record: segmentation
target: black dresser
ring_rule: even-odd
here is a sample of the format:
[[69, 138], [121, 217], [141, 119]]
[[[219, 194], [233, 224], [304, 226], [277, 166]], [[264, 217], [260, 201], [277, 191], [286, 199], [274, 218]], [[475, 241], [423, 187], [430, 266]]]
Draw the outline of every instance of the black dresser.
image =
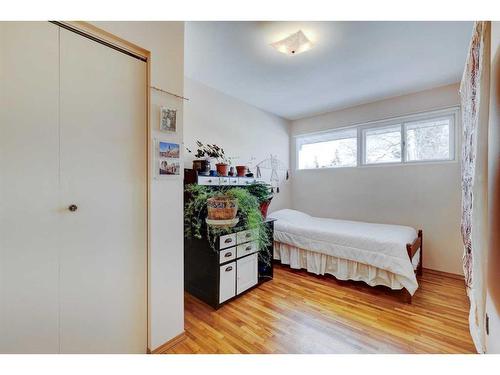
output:
[[[206, 226], [202, 229], [203, 239], [184, 239], [184, 280], [185, 290], [216, 309], [262, 283], [273, 279], [272, 250], [274, 224], [274, 220], [265, 220], [270, 238], [270, 245], [264, 249], [259, 249], [255, 232], [238, 226], [234, 227], [230, 233], [220, 236], [216, 241], [216, 250], [214, 250], [207, 239]], [[191, 170], [187, 170], [185, 183], [197, 183], [197, 177]], [[220, 178], [216, 177], [211, 180], [217, 180]], [[215, 188], [219, 184], [213, 184]]]

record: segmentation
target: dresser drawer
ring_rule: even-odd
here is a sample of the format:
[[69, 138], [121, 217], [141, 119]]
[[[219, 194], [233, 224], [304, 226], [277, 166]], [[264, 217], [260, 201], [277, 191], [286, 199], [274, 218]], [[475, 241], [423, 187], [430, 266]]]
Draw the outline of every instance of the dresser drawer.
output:
[[254, 253], [258, 251], [258, 243], [255, 241], [251, 242], [249, 242], [244, 244], [238, 245], [236, 248], [236, 253], [238, 258]]
[[255, 178], [241, 177], [239, 179], [239, 184], [242, 185], [249, 185], [257, 182], [257, 180]]
[[239, 183], [239, 179], [236, 177], [230, 177], [229, 180], [229, 184], [235, 186], [237, 186]]
[[230, 185], [230, 178], [228, 177], [219, 177], [219, 184], [222, 185]]
[[219, 177], [205, 176], [199, 176], [198, 179], [198, 184], [201, 185], [219, 185]]
[[236, 241], [236, 233], [233, 233], [225, 235], [219, 237], [219, 249], [224, 249], [230, 247], [235, 246], [237, 242]]
[[219, 288], [219, 304], [235, 296], [236, 294], [236, 262], [233, 262], [220, 267]]
[[222, 250], [219, 252], [220, 264], [230, 261], [235, 259], [236, 257], [237, 250], [236, 247], [232, 247], [224, 250]]
[[238, 244], [239, 244], [251, 241], [257, 239], [257, 230], [244, 230], [246, 231], [237, 232], [236, 235], [236, 240]]

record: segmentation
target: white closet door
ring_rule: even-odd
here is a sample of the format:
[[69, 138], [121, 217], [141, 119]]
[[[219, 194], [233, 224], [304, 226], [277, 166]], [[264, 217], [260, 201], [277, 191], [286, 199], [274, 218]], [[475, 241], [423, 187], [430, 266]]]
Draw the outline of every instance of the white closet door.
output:
[[58, 36], [59, 28], [47, 22], [0, 22], [0, 353], [58, 353], [58, 221], [61, 214], [58, 204], [59, 148], [58, 101], [59, 95]]
[[147, 345], [147, 318], [146, 179], [146, 63], [69, 31], [60, 29], [60, 67], [61, 185], [63, 206], [77, 205], [77, 211], [65, 210], [61, 235], [62, 240], [60, 286], [60, 326], [61, 353], [145, 353]]

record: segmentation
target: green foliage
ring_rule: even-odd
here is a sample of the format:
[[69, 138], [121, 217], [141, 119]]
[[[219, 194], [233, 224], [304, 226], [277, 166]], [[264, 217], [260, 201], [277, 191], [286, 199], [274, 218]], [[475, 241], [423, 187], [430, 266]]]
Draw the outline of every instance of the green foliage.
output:
[[[198, 148], [196, 151], [195, 157], [199, 159], [204, 157], [211, 158], [215, 158], [221, 163], [228, 163], [229, 159], [227, 158], [223, 149], [215, 144], [204, 144], [199, 141], [196, 141]], [[189, 153], [193, 152], [188, 148], [186, 148]]]
[[191, 239], [202, 239], [206, 227], [206, 235], [213, 250], [217, 252], [216, 243], [218, 237], [233, 232], [233, 228], [229, 227], [218, 227], [210, 226], [205, 224], [205, 219], [207, 215], [207, 199], [214, 197], [224, 195], [238, 200], [238, 212], [239, 222], [238, 227], [243, 229], [253, 230], [257, 233], [259, 249], [264, 249], [270, 245], [269, 231], [260, 211], [260, 202], [258, 196], [253, 195], [250, 188], [232, 187], [219, 187], [217, 188], [194, 184], [187, 185], [185, 190], [189, 197], [186, 199], [184, 211], [184, 219], [185, 237]]
[[270, 185], [262, 182], [258, 182], [248, 186], [248, 190], [252, 195], [256, 197], [259, 203], [259, 204], [267, 201], [271, 199], [272, 198], [271, 187]]
[[207, 215], [207, 211], [206, 204], [208, 199], [212, 196], [212, 192], [205, 186], [194, 184], [190, 184], [185, 189], [190, 197], [186, 200], [184, 210], [184, 229], [186, 238], [193, 238], [202, 239], [202, 234], [201, 230], [204, 221]]

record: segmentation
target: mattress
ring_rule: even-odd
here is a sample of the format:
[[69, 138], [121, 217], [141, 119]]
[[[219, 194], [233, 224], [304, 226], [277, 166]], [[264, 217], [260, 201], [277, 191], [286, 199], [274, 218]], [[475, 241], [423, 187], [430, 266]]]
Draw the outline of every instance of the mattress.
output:
[[414, 271], [414, 267], [406, 252], [406, 243], [412, 243], [417, 237], [416, 229], [406, 226], [381, 224], [314, 217], [299, 211], [286, 209], [273, 212], [269, 216], [277, 220], [274, 227], [274, 240], [301, 249], [372, 266], [395, 274], [399, 283], [413, 295], [418, 285]]

